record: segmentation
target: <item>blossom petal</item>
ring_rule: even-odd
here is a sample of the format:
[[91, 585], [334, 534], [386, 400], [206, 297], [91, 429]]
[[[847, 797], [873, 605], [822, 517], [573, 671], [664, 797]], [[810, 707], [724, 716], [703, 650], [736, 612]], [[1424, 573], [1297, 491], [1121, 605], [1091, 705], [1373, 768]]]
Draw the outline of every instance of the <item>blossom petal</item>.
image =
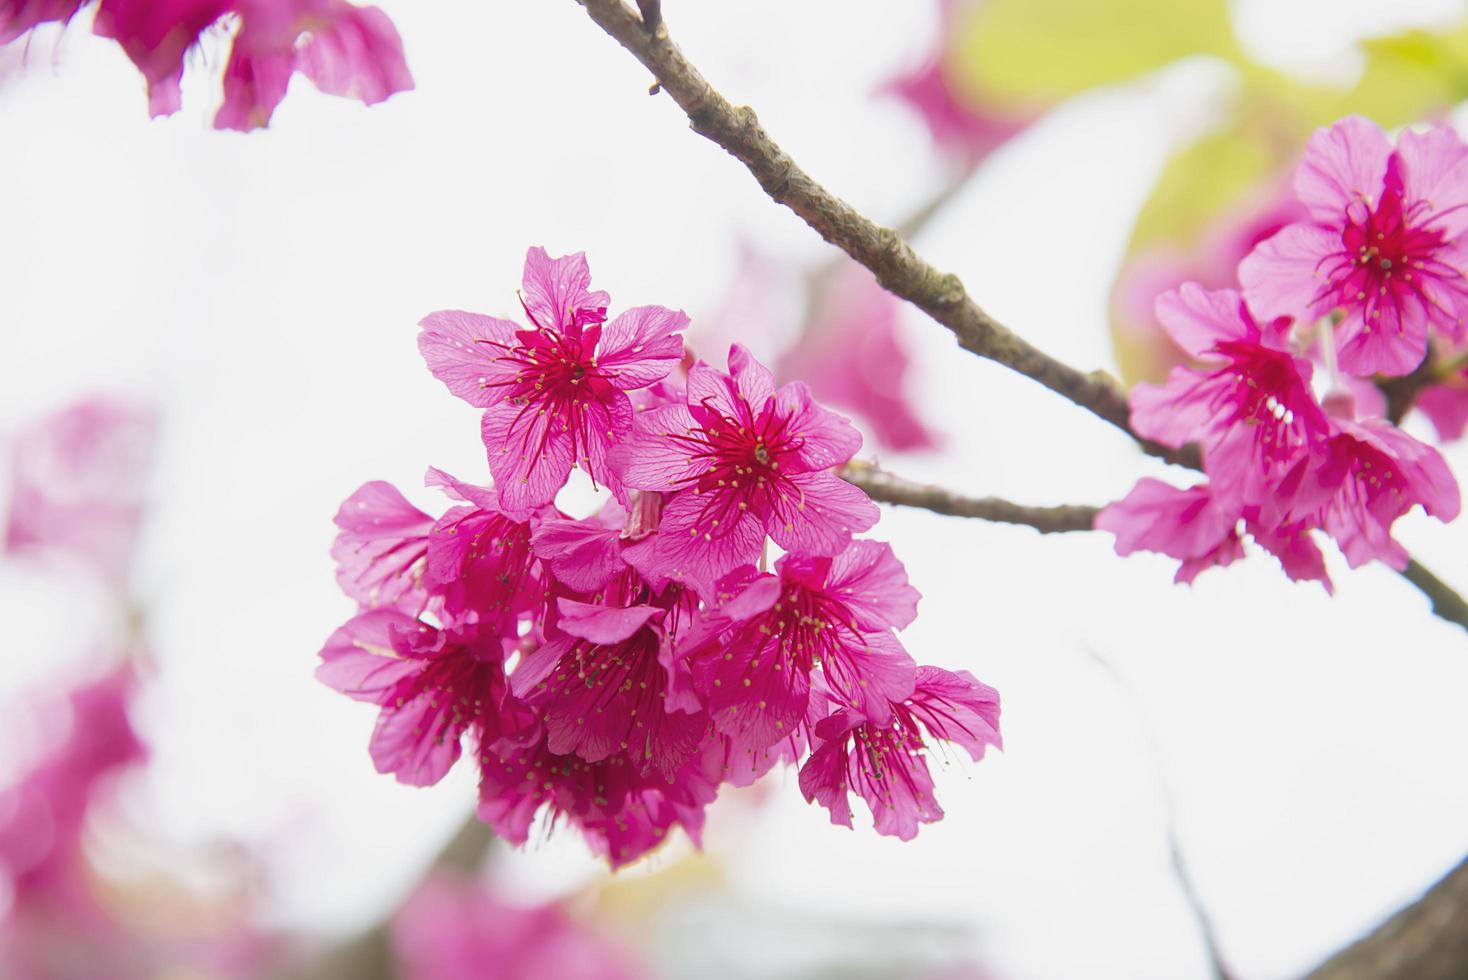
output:
[[1380, 200], [1389, 157], [1392, 151], [1391, 144], [1378, 125], [1360, 116], [1347, 116], [1329, 127], [1316, 130], [1308, 142], [1305, 157], [1296, 174], [1295, 191], [1315, 220], [1330, 225], [1342, 225], [1347, 206], [1361, 200], [1373, 206]]
[[682, 310], [675, 311], [659, 306], [644, 306], [628, 309], [607, 324], [602, 332], [597, 355], [597, 367], [608, 375], [612, 384], [623, 390], [643, 388], [665, 377], [682, 358], [684, 349], [681, 332], [689, 325], [689, 318]]
[[1289, 225], [1256, 246], [1239, 264], [1238, 273], [1245, 299], [1254, 316], [1262, 321], [1285, 317], [1303, 321], [1324, 314], [1333, 303], [1322, 295], [1327, 285], [1320, 270], [1325, 259], [1342, 250], [1340, 235], [1317, 224], [1301, 222]]
[[787, 478], [791, 488], [786, 494], [772, 495], [772, 511], [769, 534], [780, 546], [788, 551], [820, 555], [835, 555], [844, 548], [853, 535], [870, 529], [880, 517], [879, 510], [863, 491], [829, 472], [792, 474]]
[[429, 369], [453, 394], [478, 407], [488, 407], [503, 400], [502, 389], [496, 384], [513, 378], [516, 370], [500, 359], [501, 352], [515, 345], [516, 325], [510, 321], [463, 311], [445, 310], [429, 314], [420, 322], [419, 349]]
[[603, 322], [610, 301], [607, 292], [590, 291], [591, 276], [585, 254], [581, 252], [552, 259], [543, 247], [532, 247], [527, 252], [522, 281], [524, 306], [538, 328], [576, 334], [583, 325]]

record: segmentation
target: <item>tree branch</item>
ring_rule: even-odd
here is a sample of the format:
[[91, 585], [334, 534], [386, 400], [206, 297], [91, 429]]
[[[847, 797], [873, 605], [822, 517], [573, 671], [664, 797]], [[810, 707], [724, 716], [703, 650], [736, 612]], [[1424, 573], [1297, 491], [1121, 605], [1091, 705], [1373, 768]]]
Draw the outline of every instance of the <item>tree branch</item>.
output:
[[819, 234], [873, 272], [884, 288], [917, 306], [953, 333], [961, 348], [1004, 365], [1040, 383], [1135, 437], [1147, 452], [1173, 462], [1196, 466], [1196, 450], [1175, 450], [1137, 437], [1130, 428], [1127, 394], [1120, 384], [1103, 372], [1084, 373], [1037, 349], [979, 307], [956, 275], [943, 273], [923, 260], [897, 231], [875, 224], [819, 184], [765, 133], [752, 108], [736, 107], [710, 85], [670, 39], [665, 21], [651, 27], [623, 0], [578, 0], [593, 20], [641, 62], [688, 116], [692, 128], [740, 160], [772, 199], [789, 208]]
[[1468, 859], [1465, 859], [1414, 903], [1403, 909], [1368, 935], [1337, 953], [1307, 976], [1306, 980], [1461, 980], [1468, 975]]
[[885, 472], [868, 463], [852, 461], [844, 467], [841, 476], [863, 490], [875, 501], [923, 509], [946, 515], [981, 519], [994, 522], [1031, 526], [1042, 533], [1056, 533], [1092, 530], [1098, 508], [1080, 505], [1028, 506], [993, 497], [977, 498], [963, 496], [936, 486], [919, 484]]

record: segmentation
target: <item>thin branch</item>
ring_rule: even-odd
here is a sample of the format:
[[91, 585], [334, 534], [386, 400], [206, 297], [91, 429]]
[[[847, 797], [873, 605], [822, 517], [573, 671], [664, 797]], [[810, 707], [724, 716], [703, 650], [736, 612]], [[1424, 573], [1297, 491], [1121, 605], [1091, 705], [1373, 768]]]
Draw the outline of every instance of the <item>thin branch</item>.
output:
[[1414, 903], [1406, 907], [1366, 936], [1337, 953], [1307, 976], [1306, 980], [1461, 980], [1468, 975], [1468, 860], [1466, 858]]
[[853, 462], [843, 467], [842, 477], [862, 489], [875, 501], [923, 509], [946, 515], [980, 519], [995, 522], [1030, 526], [1043, 533], [1056, 533], [1092, 530], [1098, 508], [1080, 505], [1028, 506], [993, 497], [977, 498], [963, 496], [936, 486], [919, 484], [885, 472], [867, 463]]
[[1439, 617], [1468, 629], [1468, 603], [1454, 590], [1429, 570], [1412, 558], [1406, 568], [1399, 573], [1415, 586], [1429, 599], [1432, 612]]
[[765, 133], [752, 108], [735, 106], [711, 86], [670, 39], [665, 21], [652, 30], [624, 0], [578, 0], [593, 20], [650, 70], [657, 82], [685, 112], [694, 130], [717, 144], [743, 163], [769, 196], [792, 210], [822, 237], [871, 270], [884, 288], [917, 306], [953, 333], [962, 348], [1026, 375], [1137, 438], [1148, 453], [1185, 465], [1196, 465], [1196, 451], [1176, 450], [1140, 439], [1130, 430], [1127, 394], [1120, 384], [1104, 372], [1084, 373], [1037, 349], [979, 307], [956, 275], [941, 272], [923, 260], [897, 231], [877, 225], [819, 184]]
[[[623, 0], [579, 0], [592, 20], [638, 59], [685, 112], [692, 128], [741, 161], [773, 200], [788, 207], [824, 238], [873, 272], [885, 289], [915, 305], [952, 332], [964, 349], [1002, 364], [1037, 381], [1130, 434], [1151, 454], [1194, 470], [1203, 468], [1196, 445], [1175, 450], [1137, 437], [1130, 427], [1126, 391], [1105, 372], [1083, 373], [1032, 346], [977, 306], [955, 275], [942, 273], [922, 259], [898, 232], [875, 224], [815, 181], [764, 132], [752, 108], [734, 106], [705, 80], [670, 38], [665, 21], [650, 26]], [[1403, 574], [1428, 595], [1435, 614], [1468, 629], [1468, 604], [1415, 562]], [[1034, 523], [1024, 519], [1032, 508], [1017, 508], [1014, 523]], [[979, 510], [999, 513], [1004, 502], [989, 501]], [[1056, 518], [1040, 514], [1041, 522]]]
[[1156, 733], [1142, 699], [1120, 671], [1097, 651], [1088, 648], [1084, 651], [1099, 665], [1119, 691], [1132, 705], [1147, 748], [1163, 806], [1165, 828], [1174, 877], [1196, 923], [1215, 980], [1236, 980], [1225, 961], [1212, 919], [1203, 903], [1188, 866], [1177, 829], [1176, 804]]
[[[923, 509], [946, 515], [980, 519], [996, 522], [1027, 525], [1045, 533], [1053, 533], [1092, 530], [1098, 508], [1085, 505], [1030, 506], [1017, 504], [998, 498], [972, 498], [935, 486], [916, 483], [881, 470], [869, 463], [853, 461], [842, 470], [842, 477], [864, 490], [874, 501]], [[1413, 558], [1400, 574], [1428, 598], [1433, 614], [1468, 631], [1468, 601]]]

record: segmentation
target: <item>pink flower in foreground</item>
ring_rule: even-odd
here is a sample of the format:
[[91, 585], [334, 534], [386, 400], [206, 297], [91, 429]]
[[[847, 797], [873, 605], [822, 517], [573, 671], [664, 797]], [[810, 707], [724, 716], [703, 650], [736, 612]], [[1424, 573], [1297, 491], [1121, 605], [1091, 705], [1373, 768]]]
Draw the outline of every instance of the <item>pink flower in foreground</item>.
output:
[[339, 692], [382, 707], [369, 749], [379, 772], [395, 774], [400, 783], [423, 786], [437, 783], [460, 757], [462, 736], [469, 732], [481, 747], [517, 734], [528, 721], [507, 696], [508, 684], [504, 671], [504, 639], [494, 631], [470, 626], [442, 631], [393, 609], [377, 609], [360, 614], [332, 634], [322, 651], [316, 678]]
[[1158, 298], [1156, 314], [1178, 345], [1202, 365], [1174, 367], [1165, 386], [1138, 384], [1131, 393], [1132, 424], [1138, 434], [1176, 448], [1196, 440], [1202, 444], [1213, 493], [1231, 507], [1260, 504], [1270, 496], [1270, 485], [1306, 451], [1320, 444], [1328, 434], [1328, 423], [1310, 388], [1311, 364], [1287, 351], [1282, 333], [1275, 325], [1258, 326], [1234, 290], [1209, 292], [1191, 283]]
[[642, 974], [626, 951], [571, 919], [563, 910], [554, 905], [526, 908], [506, 905], [476, 885], [439, 874], [421, 885], [396, 914], [391, 927], [392, 946], [405, 980], [632, 980]]
[[565, 821], [578, 828], [594, 851], [605, 856], [615, 868], [629, 864], [661, 845], [676, 824], [698, 844], [706, 807], [716, 796], [723, 760], [720, 744], [711, 740], [670, 779], [654, 769], [642, 769], [621, 752], [591, 763], [577, 755], [552, 753], [543, 739], [527, 745], [502, 744], [482, 754], [478, 816], [493, 826], [497, 834], [513, 844], [525, 844], [536, 815], [545, 812], [550, 822]]
[[372, 481], [362, 486], [342, 504], [335, 519], [339, 531], [331, 553], [338, 566], [337, 578], [343, 592], [355, 600], [364, 610], [382, 605], [392, 606], [405, 599], [410, 607], [424, 605], [415, 596], [420, 594], [428, 549], [429, 535], [435, 520], [408, 502], [396, 488], [383, 481]]
[[686, 762], [697, 754], [709, 730], [709, 718], [694, 698], [676, 698], [666, 617], [678, 614], [679, 595], [669, 595], [662, 605], [595, 605], [562, 598], [558, 604], [560, 614], [548, 639], [516, 668], [512, 681], [514, 694], [541, 711], [550, 753], [574, 754], [591, 764], [615, 755], [624, 754], [638, 772], [654, 769], [671, 781]]
[[943, 814], [933, 795], [933, 784], [925, 756], [930, 740], [949, 741], [962, 748], [977, 762], [989, 745], [1000, 747], [998, 694], [965, 671], [952, 672], [927, 666], [917, 669], [915, 689], [903, 702], [892, 704], [889, 724], [876, 725], [851, 709], [838, 710], [814, 726], [819, 743], [800, 771], [800, 786], [807, 799], [828, 808], [832, 823], [852, 827], [849, 793], [858, 793], [870, 807], [878, 833], [908, 840], [916, 835], [919, 824], [940, 820]]
[[325, 93], [356, 98], [370, 106], [414, 85], [403, 58], [400, 38], [385, 14], [375, 7], [357, 7], [343, 0], [101, 0], [95, 23], [96, 34], [116, 40], [148, 81], [150, 112], [153, 116], [171, 114], [181, 108], [180, 87], [186, 55], [206, 29], [229, 13], [237, 15], [239, 24], [224, 73], [224, 102], [215, 119], [215, 128], [245, 130], [266, 126], [296, 70], [305, 74]]
[[589, 291], [590, 273], [583, 253], [554, 259], [538, 246], [526, 254], [522, 301], [532, 329], [522, 329], [511, 321], [459, 311], [437, 311], [424, 319], [418, 345], [429, 368], [455, 395], [484, 410], [482, 433], [501, 506], [516, 518], [554, 498], [575, 464], [585, 466], [593, 479], [624, 497], [622, 483], [607, 466], [607, 453], [630, 434], [634, 412], [627, 393], [653, 384], [667, 375], [683, 356], [681, 332], [689, 322], [685, 314], [658, 306], [632, 308], [606, 324], [607, 294]]
[[680, 654], [687, 660], [716, 725], [742, 748], [762, 749], [793, 736], [808, 707], [813, 671], [819, 670], [832, 699], [880, 725], [890, 721], [890, 705], [912, 694], [916, 666], [892, 632], [913, 622], [919, 597], [888, 544], [871, 541], [854, 541], [834, 559], [786, 555], [776, 564], [777, 575], [758, 575], [705, 615], [702, 622], [686, 636]]
[[58, 551], [83, 560], [116, 584], [125, 579], [134, 556], [136, 539], [143, 513], [144, 485], [151, 461], [157, 421], [151, 412], [119, 401], [96, 398], [67, 407], [16, 435], [12, 452], [11, 497], [4, 541], [5, 552], [13, 554]]
[[1468, 242], [1461, 239], [1468, 226], [1468, 149], [1452, 130], [1438, 126], [1425, 133], [1403, 132], [1395, 149], [1376, 124], [1359, 117], [1349, 117], [1314, 133], [1296, 177], [1296, 190], [1312, 219], [1292, 224], [1258, 246], [1240, 266], [1239, 275], [1248, 304], [1260, 318], [1291, 317], [1313, 320], [1339, 308], [1344, 314], [1338, 329], [1340, 369], [1355, 375], [1408, 373], [1424, 358], [1430, 327], [1455, 340], [1464, 340], [1463, 318], [1468, 311], [1468, 283], [1462, 270], [1468, 262]]
[[667, 493], [656, 545], [657, 559], [672, 577], [707, 586], [737, 566], [753, 562], [761, 552], [766, 534], [785, 550], [826, 557], [842, 550], [854, 534], [869, 529], [878, 519], [877, 507], [858, 489], [831, 472], [849, 460], [861, 444], [861, 437], [847, 420], [818, 406], [803, 383], [793, 382], [776, 391], [769, 371], [737, 344], [729, 351], [729, 375], [698, 362], [689, 372], [686, 404], [653, 408], [638, 416], [633, 436], [616, 453], [613, 464], [627, 487]]
[[954, 56], [950, 44], [960, 16], [978, 4], [962, 0], [941, 0], [941, 22], [935, 50], [917, 67], [887, 83], [882, 90], [900, 98], [919, 114], [937, 146], [954, 153], [972, 164], [1027, 127], [1033, 119], [1031, 114], [979, 103], [957, 89], [951, 78], [949, 66]]
[[818, 295], [816, 314], [796, 344], [785, 351], [775, 366], [779, 377], [804, 380], [819, 399], [855, 413], [867, 422], [880, 444], [901, 452], [934, 448], [940, 441], [915, 413], [907, 393], [911, 358], [899, 342], [899, 300], [876, 283], [871, 273], [853, 262]]

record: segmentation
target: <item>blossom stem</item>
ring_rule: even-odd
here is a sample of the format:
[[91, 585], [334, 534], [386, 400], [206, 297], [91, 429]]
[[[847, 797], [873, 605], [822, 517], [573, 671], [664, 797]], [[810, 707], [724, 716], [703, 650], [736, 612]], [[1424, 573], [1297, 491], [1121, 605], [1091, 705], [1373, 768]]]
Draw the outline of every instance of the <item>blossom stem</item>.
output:
[[670, 38], [665, 20], [651, 27], [623, 0], [578, 0], [592, 19], [642, 63], [687, 115], [692, 127], [743, 163], [770, 197], [791, 209], [822, 237], [868, 268], [884, 288], [917, 306], [953, 333], [961, 348], [1004, 365], [1040, 383], [1135, 437], [1146, 452], [1185, 465], [1196, 465], [1197, 455], [1191, 448], [1174, 449], [1139, 438], [1131, 431], [1126, 390], [1105, 372], [1083, 372], [1039, 350], [986, 312], [969, 296], [957, 275], [943, 273], [921, 258], [898, 232], [874, 223], [818, 183], [766, 134], [752, 108], [735, 106], [711, 86]]
[[1030, 526], [1044, 534], [1092, 530], [1098, 508], [1084, 505], [1028, 506], [993, 497], [977, 498], [964, 496], [939, 487], [913, 482], [883, 471], [868, 463], [852, 462], [844, 467], [841, 476], [866, 492], [871, 498], [880, 502], [923, 509], [946, 515], [980, 519], [995, 522]]

